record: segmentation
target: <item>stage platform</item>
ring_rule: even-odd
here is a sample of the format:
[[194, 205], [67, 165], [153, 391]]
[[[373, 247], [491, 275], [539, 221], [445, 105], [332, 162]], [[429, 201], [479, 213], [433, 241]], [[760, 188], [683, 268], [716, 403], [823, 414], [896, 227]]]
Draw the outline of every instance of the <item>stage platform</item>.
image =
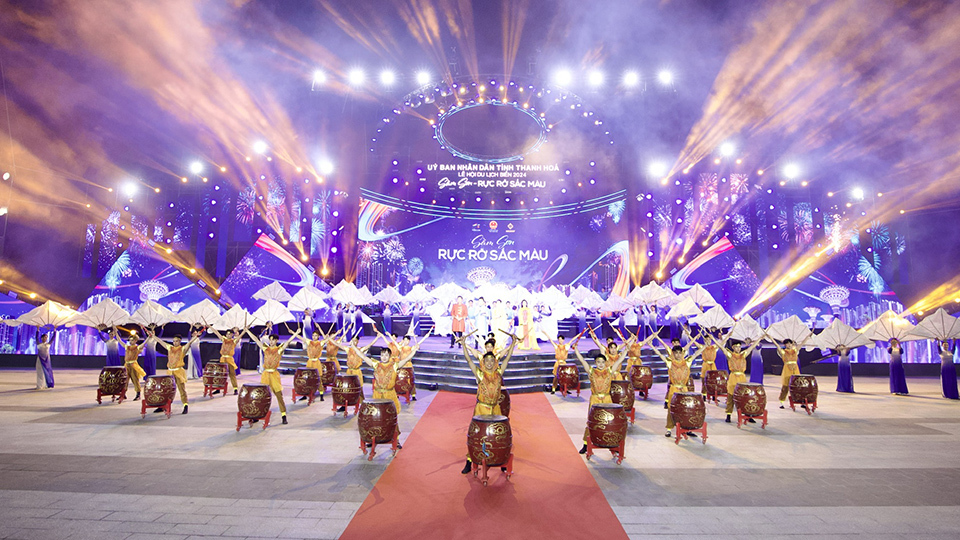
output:
[[[386, 451], [368, 462], [357, 447], [357, 418], [333, 416], [328, 402], [289, 404], [290, 424], [235, 431], [236, 399], [232, 396], [202, 399], [199, 381], [187, 382], [192, 402], [189, 415], [150, 414], [141, 420], [139, 402], [96, 405], [96, 372], [57, 369], [55, 390], [34, 391], [35, 371], [0, 369], [0, 530], [0, 538], [59, 540], [101, 540], [247, 538], [337, 538], [353, 519], [385, 519], [390, 516], [356, 514], [388, 466], [405, 467], [405, 453], [420, 444], [411, 436], [437, 393], [421, 389], [417, 401], [402, 407], [399, 418], [404, 447], [394, 459]], [[960, 529], [960, 468], [955, 454], [960, 442], [960, 403], [939, 398], [939, 380], [908, 378], [911, 396], [890, 396], [885, 378], [854, 377], [858, 394], [835, 394], [835, 378], [821, 377], [820, 408], [812, 415], [771, 407], [768, 428], [723, 423], [722, 408], [708, 406], [709, 440], [676, 443], [664, 437], [663, 384], [655, 385], [651, 400], [637, 404], [637, 422], [629, 428], [624, 463], [618, 465], [602, 452], [585, 465], [630, 538], [843, 538], [953, 540]], [[534, 455], [519, 456], [510, 482], [500, 479], [486, 488], [458, 473], [463, 461], [433, 463], [430, 473], [466, 482], [473, 498], [483, 489], [511, 504], [511, 484], [522, 484], [533, 469], [552, 471], [561, 482], [565, 473]], [[575, 456], [582, 437], [589, 394], [578, 397], [545, 396], [569, 439], [561, 450]], [[407, 518], [401, 535], [432, 539], [430, 522]], [[469, 411], [449, 429], [465, 434]], [[767, 396], [776, 396], [778, 381], [767, 378]], [[244, 372], [240, 383], [260, 380], [256, 373]], [[571, 514], [570, 520], [588, 520], [591, 516]], [[290, 377], [282, 377], [289, 396]], [[518, 446], [526, 433], [517, 431]]]

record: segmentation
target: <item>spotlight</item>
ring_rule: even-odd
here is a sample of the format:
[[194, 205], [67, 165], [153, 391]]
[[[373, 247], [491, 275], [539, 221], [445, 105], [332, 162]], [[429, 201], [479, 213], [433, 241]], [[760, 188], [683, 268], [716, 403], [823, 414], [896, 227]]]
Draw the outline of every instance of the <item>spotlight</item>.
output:
[[138, 188], [135, 182], [131, 181], [123, 185], [122, 188], [123, 192], [126, 197], [133, 197], [137, 192]]
[[852, 189], [851, 193], [854, 199], [861, 200], [864, 198], [864, 190], [861, 188], [857, 187]]
[[587, 79], [588, 83], [591, 87], [599, 87], [603, 85], [604, 81], [604, 75], [601, 71], [596, 70], [589, 72]]
[[396, 75], [393, 71], [389, 70], [385, 70], [380, 73], [379, 79], [381, 84], [388, 87], [393, 85], [396, 81]]
[[316, 70], [313, 74], [313, 84], [318, 85], [324, 84], [326, 81], [326, 74], [320, 70]]
[[731, 142], [724, 142], [719, 149], [720, 154], [725, 157], [729, 157], [733, 155], [736, 151], [736, 146]]
[[226, 172], [226, 170], [227, 170], [225, 166], [221, 166], [220, 169], [221, 172]]
[[432, 78], [430, 72], [422, 70], [416, 73], [416, 80], [417, 84], [422, 86], [430, 83]]
[[332, 174], [334, 171], [334, 166], [332, 162], [326, 159], [321, 161], [318, 165], [318, 172], [322, 175], [326, 176]]
[[261, 140], [255, 142], [252, 147], [254, 152], [258, 154], [263, 154], [267, 152], [268, 147], [266, 142]]
[[783, 174], [786, 178], [790, 179], [794, 179], [798, 177], [801, 173], [799, 165], [792, 163], [787, 163], [783, 168]]
[[203, 170], [203, 166], [202, 162], [199, 161], [195, 161], [190, 164], [189, 169], [192, 174], [200, 174]]
[[364, 83], [365, 79], [365, 74], [363, 70], [359, 68], [353, 68], [348, 72], [347, 77], [349, 84], [355, 87], [360, 86]]
[[630, 88], [638, 86], [640, 79], [639, 73], [635, 71], [628, 71], [623, 74], [622, 81], [623, 86]]
[[668, 171], [668, 166], [665, 162], [661, 161], [656, 161], [651, 163], [648, 167], [648, 172], [650, 176], [655, 177], [663, 177]]
[[11, 175], [9, 172], [4, 172], [2, 176], [2, 179], [5, 181], [10, 179]]
[[556, 71], [553, 76], [553, 81], [555, 85], [562, 86], [569, 86], [573, 81], [573, 76], [572, 72], [568, 69], [563, 68]]
[[674, 76], [672, 72], [668, 70], [660, 70], [657, 76], [658, 81], [663, 85], [668, 85], [672, 84], [674, 80]]
[[2, 216], [7, 215], [8, 211], [8, 207], [4, 206], [2, 207], [0, 207], [0, 216]]

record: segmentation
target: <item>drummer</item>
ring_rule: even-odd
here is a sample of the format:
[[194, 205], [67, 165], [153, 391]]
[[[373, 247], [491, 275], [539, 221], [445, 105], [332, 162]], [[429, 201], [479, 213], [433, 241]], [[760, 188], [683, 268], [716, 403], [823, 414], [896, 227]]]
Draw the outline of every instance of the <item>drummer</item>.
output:
[[[515, 348], [520, 338], [510, 333], [512, 340], [511, 346], [498, 366], [498, 360], [495, 354], [491, 352], [484, 353], [478, 368], [469, 349], [465, 344], [463, 348], [464, 354], [469, 366], [477, 381], [477, 403], [475, 404], [474, 415], [501, 415], [502, 413], [499, 403], [504, 373]], [[468, 474], [472, 468], [472, 462], [468, 457], [462, 474]], [[459, 341], [464, 342], [467, 336], [461, 336]]]
[[[621, 359], [611, 363], [602, 352], [598, 352], [594, 357], [595, 367], [591, 368], [578, 350], [576, 341], [572, 346], [572, 350], [589, 376], [591, 391], [589, 406], [604, 403], [612, 403], [610, 392], [611, 383], [619, 373]], [[586, 427], [583, 440], [584, 444], [579, 453], [584, 455], [587, 451], [587, 443], [589, 436], [589, 431]], [[589, 333], [593, 334], [592, 327]]]
[[[701, 351], [696, 351], [691, 356], [686, 356], [684, 347], [679, 345], [674, 345], [670, 352], [669, 358], [663, 354], [657, 349], [653, 349], [656, 354], [669, 366], [669, 386], [665, 400], [668, 405], [674, 393], [687, 391], [687, 382], [690, 376], [690, 367]], [[671, 431], [675, 425], [675, 421], [671, 412], [668, 407], [665, 437], [671, 437]], [[692, 432], [690, 436], [696, 436]]]
[[[728, 365], [730, 372], [727, 382], [726, 422], [730, 423], [734, 405], [734, 400], [733, 398], [737, 383], [747, 383], [747, 378], [745, 374], [748, 359], [759, 342], [757, 342], [749, 345], [746, 350], [742, 350], [742, 345], [740, 341], [736, 340], [728, 341], [729, 333], [724, 337], [722, 342], [716, 344], [721, 347], [728, 361]], [[748, 422], [755, 423], [755, 420], [748, 418]], [[715, 340], [714, 336], [710, 336], [711, 340]], [[730, 348], [725, 347], [729, 342]]]
[[339, 345], [339, 349], [347, 353], [347, 365], [346, 374], [358, 376], [362, 386], [363, 380], [362, 366], [363, 361], [359, 353], [367, 354], [370, 348], [380, 339], [380, 334], [368, 345], [364, 347], [359, 347], [359, 336], [354, 336], [348, 345]]
[[[388, 347], [381, 347], [379, 361], [375, 361], [359, 348], [354, 346], [352, 348], [364, 363], [372, 367], [374, 371], [374, 376], [372, 381], [373, 399], [388, 399], [394, 402], [398, 415], [400, 410], [400, 403], [395, 388], [397, 377], [397, 371], [408, 363], [416, 352], [417, 347], [410, 351], [409, 356], [403, 356], [394, 362], [391, 351]], [[398, 423], [397, 430], [398, 437], [400, 433]], [[398, 444], [398, 449], [403, 447]]]
[[705, 397], [707, 393], [706, 380], [708, 371], [717, 371], [716, 360], [719, 348], [714, 338], [718, 329], [711, 327], [703, 337], [703, 344], [697, 343], [697, 347], [702, 359], [700, 376], [701, 384], [701, 392]]
[[[236, 372], [238, 368], [234, 360], [234, 356], [236, 349], [240, 342], [241, 334], [238, 328], [226, 331], [225, 335], [221, 335], [214, 327], [209, 328], [222, 342], [220, 350], [220, 363], [228, 364], [228, 374], [234, 390], [234, 395], [238, 395], [238, 386], [236, 376]], [[220, 393], [217, 389], [213, 394]]]
[[124, 342], [119, 336], [119, 331], [115, 329], [118, 342], [124, 347], [124, 364], [127, 372], [128, 378], [133, 384], [136, 392], [136, 395], [133, 401], [139, 400], [141, 395], [141, 390], [140, 379], [145, 377], [146, 373], [139, 364], [138, 359], [144, 348], [142, 344], [138, 345], [138, 335], [133, 331], [128, 341]]
[[652, 334], [644, 340], [639, 341], [639, 329], [637, 335], [626, 329], [631, 338], [626, 339], [624, 348], [627, 350], [627, 363], [626, 368], [628, 376], [634, 366], [642, 366], [642, 351], [644, 347], [649, 346], [656, 334]]
[[777, 349], [779, 355], [784, 363], [781, 375], [781, 389], [779, 397], [780, 405], [781, 410], [785, 408], [784, 403], [787, 397], [789, 390], [789, 383], [791, 375], [801, 375], [798, 365], [799, 348], [800, 350], [814, 334], [812, 330], [802, 341], [799, 346], [791, 339], [784, 340], [782, 348], [775, 340], [765, 333], [762, 335], [773, 342]]
[[[608, 337], [606, 341], [606, 345], [601, 344], [594, 332], [592, 327], [588, 327], [589, 335], [599, 350], [599, 354], [603, 354], [609, 364], [619, 363], [621, 353], [620, 348], [612, 337]], [[623, 378], [618, 369], [613, 375], [615, 380], [622, 380]]]
[[[569, 350], [565, 342], [565, 338], [562, 334], [558, 334], [557, 341], [552, 340], [545, 332], [541, 331], [541, 335], [553, 345], [555, 350], [555, 362], [552, 370], [553, 378], [550, 393], [554, 395], [558, 384], [559, 368], [566, 365], [569, 353]], [[582, 335], [582, 332], [573, 339], [575, 345]]]
[[266, 345], [246, 328], [245, 331], [253, 341], [260, 348], [263, 353], [264, 361], [264, 369], [261, 375], [261, 383], [269, 386], [273, 392], [277, 399], [281, 415], [282, 424], [288, 424], [285, 404], [282, 393], [282, 385], [280, 376], [278, 370], [282, 355], [287, 346], [300, 335], [301, 329], [298, 328], [288, 340], [281, 345], [277, 334], [272, 334], [268, 337], [270, 343]]
[[[303, 336], [297, 338], [304, 344], [307, 357], [306, 368], [321, 370], [321, 364], [320, 358], [323, 353], [325, 342], [329, 336], [321, 332], [318, 327], [312, 330], [312, 335], [310, 340], [305, 340]], [[318, 390], [314, 392], [319, 395], [321, 401], [323, 401], [323, 394]], [[307, 400], [309, 396], [302, 396], [299, 401]]]
[[[182, 414], [188, 414], [188, 399], [185, 386], [187, 378], [184, 368], [184, 360], [185, 351], [190, 349], [191, 345], [198, 340], [201, 334], [200, 332], [194, 332], [191, 338], [185, 345], [181, 344], [181, 338], [178, 334], [173, 337], [172, 343], [169, 343], [150, 332], [151, 336], [156, 342], [167, 350], [167, 369], [174, 378], [183, 406]], [[153, 412], [162, 412], [165, 410], [161, 406]]]
[[[661, 339], [657, 333], [654, 333], [655, 338], [659, 341], [664, 350], [662, 354], [659, 350], [653, 348], [654, 352], [670, 366], [670, 361], [665, 359], [672, 356], [672, 350], [677, 347], [681, 348], [683, 358], [687, 356], [690, 348], [694, 345], [695, 339], [691, 338], [689, 332], [689, 327], [684, 326], [683, 333], [689, 338], [686, 346], [681, 345], [681, 340], [677, 337], [671, 338], [671, 345], [667, 346], [665, 342]], [[682, 391], [695, 391], [689, 385], [692, 381], [689, 380], [689, 372], [688, 376], [684, 378], [686, 385]], [[668, 394], [665, 398], [663, 409], [669, 409], [669, 405], [671, 394], [668, 387]]]

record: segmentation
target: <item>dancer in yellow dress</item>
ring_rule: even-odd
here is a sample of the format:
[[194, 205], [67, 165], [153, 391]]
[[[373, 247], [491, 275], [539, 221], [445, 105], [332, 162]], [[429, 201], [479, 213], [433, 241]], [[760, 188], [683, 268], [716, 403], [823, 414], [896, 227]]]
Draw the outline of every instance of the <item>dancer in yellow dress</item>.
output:
[[[477, 400], [473, 415], [501, 415], [502, 413], [499, 403], [504, 372], [520, 339], [516, 336], [511, 334], [512, 342], [510, 347], [503, 359], [498, 366], [498, 360], [495, 354], [491, 352], [484, 353], [479, 368], [476, 363], [468, 348], [464, 344], [463, 351], [469, 366], [477, 381]], [[467, 474], [472, 468], [472, 461], [468, 457], [462, 473]], [[465, 341], [465, 336], [460, 338]]]
[[781, 374], [781, 389], [779, 397], [780, 405], [781, 410], [785, 408], [784, 403], [787, 397], [789, 390], [789, 383], [791, 375], [799, 375], [801, 374], [798, 364], [799, 351], [815, 333], [811, 330], [809, 334], [802, 341], [799, 346], [791, 339], [784, 340], [782, 348], [779, 343], [764, 332], [764, 337], [773, 342], [777, 349], [779, 355], [784, 363]]
[[141, 389], [140, 380], [146, 376], [145, 372], [139, 364], [138, 359], [144, 348], [143, 344], [138, 344], [138, 336], [136, 332], [131, 332], [128, 342], [124, 342], [119, 336], [119, 330], [115, 328], [116, 336], [120, 344], [124, 346], [124, 364], [127, 372], [128, 378], [133, 384], [136, 392], [136, 395], [133, 401], [139, 400], [141, 395]]
[[[684, 347], [676, 345], [671, 349], [669, 357], [665, 356], [657, 349], [653, 349], [656, 354], [668, 365], [669, 385], [667, 394], [665, 400], [668, 405], [675, 392], [686, 392], [688, 389], [687, 385], [690, 375], [690, 367], [700, 353], [698, 350], [688, 357], [686, 356]], [[675, 421], [668, 406], [665, 437], [671, 437], [671, 431], [675, 425]], [[697, 435], [691, 433], [690, 435], [695, 437]]]
[[[238, 368], [234, 360], [234, 356], [236, 349], [240, 342], [241, 336], [240, 330], [237, 328], [225, 331], [225, 335], [221, 335], [216, 329], [211, 327], [210, 330], [221, 340], [220, 357], [220, 363], [228, 364], [228, 375], [234, 390], [234, 395], [238, 395], [238, 386], [236, 376], [236, 372]], [[213, 394], [220, 393], [217, 389]]]
[[[164, 347], [167, 351], [167, 367], [168, 371], [174, 378], [183, 406], [182, 414], [188, 414], [188, 399], [185, 386], [187, 377], [184, 367], [184, 361], [185, 351], [189, 350], [192, 344], [199, 339], [201, 332], [195, 331], [190, 339], [185, 345], [181, 343], [181, 337], [175, 334], [171, 344], [156, 336], [151, 331], [151, 337], [155, 339], [158, 344]], [[162, 412], [165, 410], [162, 407], [157, 409], [153, 412]]]
[[[730, 423], [734, 405], [734, 391], [738, 383], [744, 383], [748, 381], [745, 372], [747, 365], [747, 359], [751, 354], [760, 341], [758, 341], [748, 346], [747, 350], [742, 350], [742, 345], [740, 341], [734, 340], [731, 343], [728, 339], [730, 334], [724, 337], [722, 342], [716, 344], [721, 347], [728, 361], [728, 366], [730, 371], [727, 382], [726, 422]], [[747, 422], [755, 422], [751, 417]], [[725, 347], [727, 343], [730, 343], [730, 348]], [[714, 336], [710, 336], [712, 341]]]
[[[591, 386], [590, 406], [603, 403], [612, 403], [610, 392], [611, 383], [619, 373], [621, 359], [611, 363], [602, 352], [598, 352], [594, 358], [595, 367], [591, 368], [579, 351], [574, 342], [572, 349], [580, 363], [588, 374]], [[584, 455], [587, 451], [587, 442], [589, 438], [589, 429], [585, 428], [583, 440], [584, 444], [579, 453]], [[591, 328], [590, 333], [594, 334]]]
[[264, 369], [261, 375], [261, 383], [269, 386], [277, 399], [281, 415], [281, 424], [288, 424], [285, 404], [282, 393], [283, 389], [279, 372], [277, 371], [284, 351], [291, 342], [298, 337], [301, 330], [297, 329], [289, 339], [281, 345], [277, 334], [270, 334], [269, 343], [265, 344], [245, 327], [246, 332], [263, 353], [264, 363]]

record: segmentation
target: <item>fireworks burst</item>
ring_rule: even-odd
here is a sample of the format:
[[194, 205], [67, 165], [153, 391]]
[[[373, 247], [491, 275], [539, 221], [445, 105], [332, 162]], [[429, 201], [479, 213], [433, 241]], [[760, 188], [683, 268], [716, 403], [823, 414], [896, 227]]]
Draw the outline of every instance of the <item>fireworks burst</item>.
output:
[[619, 223], [625, 210], [626, 205], [625, 201], [616, 201], [618, 202], [611, 203], [608, 207], [608, 214], [611, 218], [614, 223], [617, 224]]
[[112, 290], [116, 288], [120, 283], [123, 277], [129, 275], [131, 259], [129, 251], [125, 251], [116, 260], [104, 277], [104, 283]]
[[380, 253], [382, 258], [387, 261], [396, 263], [404, 261], [405, 255], [405, 247], [398, 237], [394, 236], [389, 239], [380, 243]]
[[253, 187], [248, 187], [238, 194], [237, 209], [237, 213], [236, 217], [237, 221], [245, 225], [251, 225], [256, 214], [256, 201], [257, 199], [256, 192]]
[[590, 226], [595, 232], [599, 232], [604, 228], [605, 224], [605, 215], [597, 215], [592, 217], [590, 221]]
[[736, 201], [739, 196], [746, 194], [749, 190], [749, 179], [748, 175], [739, 173], [730, 174], [728, 178], [732, 200]]

